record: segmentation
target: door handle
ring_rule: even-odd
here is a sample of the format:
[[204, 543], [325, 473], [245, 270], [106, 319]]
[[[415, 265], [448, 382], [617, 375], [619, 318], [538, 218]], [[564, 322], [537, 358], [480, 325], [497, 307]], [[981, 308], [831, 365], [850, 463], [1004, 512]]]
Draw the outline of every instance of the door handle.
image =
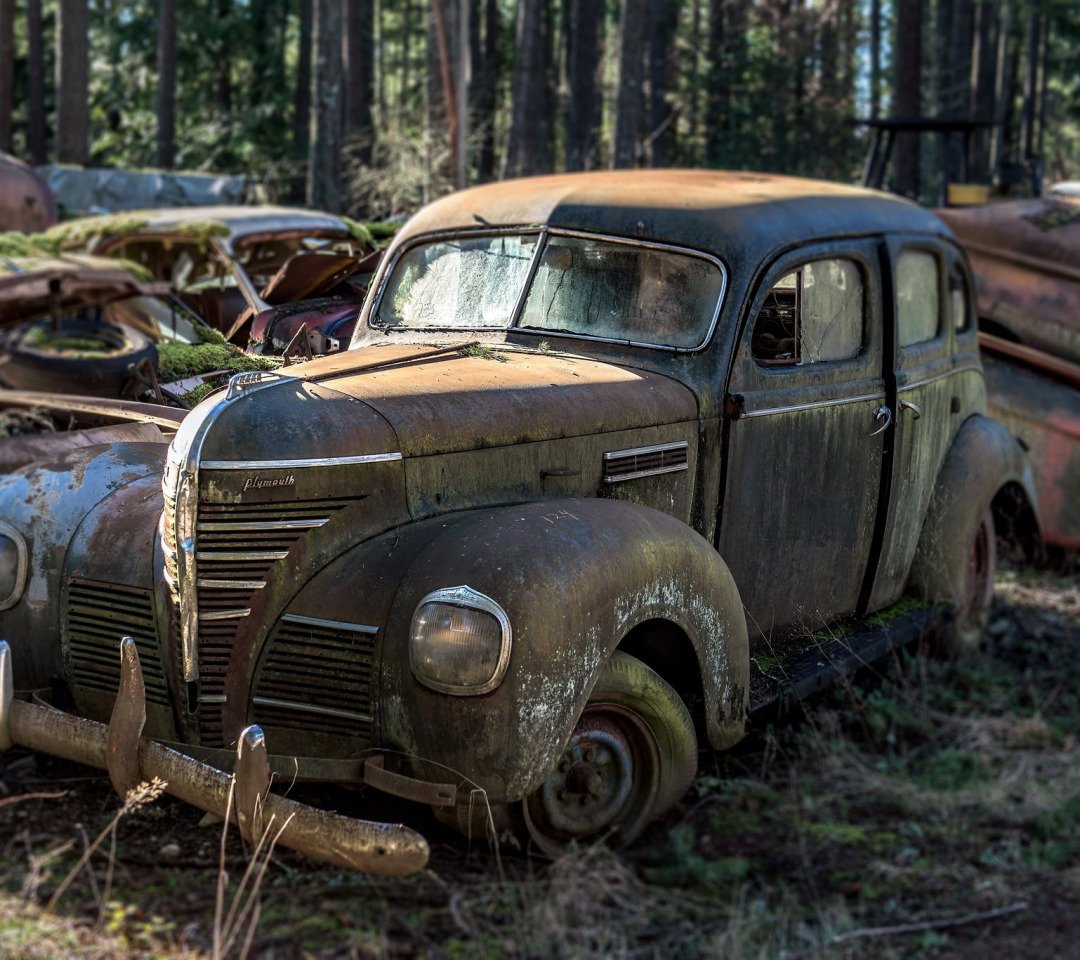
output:
[[900, 410], [905, 411], [909, 411], [913, 414], [914, 420], [920, 420], [922, 413], [921, 408], [915, 403], [905, 400], [900, 400], [899, 405]]
[[893, 417], [892, 411], [887, 405], [883, 404], [874, 411], [874, 418], [875, 422], [883, 420], [880, 426], [868, 435], [872, 437], [876, 436], [882, 433], [891, 425]]

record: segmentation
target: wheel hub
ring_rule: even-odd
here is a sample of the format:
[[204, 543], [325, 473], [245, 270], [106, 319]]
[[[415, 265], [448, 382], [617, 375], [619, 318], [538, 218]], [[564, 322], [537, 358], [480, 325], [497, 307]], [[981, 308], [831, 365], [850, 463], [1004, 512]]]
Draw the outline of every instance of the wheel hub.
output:
[[635, 769], [631, 747], [620, 733], [599, 719], [592, 723], [580, 725], [554, 770], [541, 788], [540, 798], [547, 821], [558, 831], [577, 837], [593, 834], [614, 823], [630, 796]]

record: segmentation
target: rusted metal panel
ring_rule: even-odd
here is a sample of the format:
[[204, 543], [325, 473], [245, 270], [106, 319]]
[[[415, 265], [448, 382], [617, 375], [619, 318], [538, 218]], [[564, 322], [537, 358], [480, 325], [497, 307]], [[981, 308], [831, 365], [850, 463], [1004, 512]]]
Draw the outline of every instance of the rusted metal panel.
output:
[[27, 164], [7, 154], [0, 154], [0, 231], [21, 231], [27, 233], [41, 232], [56, 223], [57, 215], [55, 200], [45, 181]]
[[1041, 514], [1043, 535], [1047, 542], [1063, 549], [1080, 550], [1080, 389], [1016, 363], [987, 356], [983, 360], [987, 381], [990, 413], [1024, 442], [1035, 468], [1035, 482]]
[[969, 256], [977, 281], [979, 314], [1023, 343], [1075, 362], [1080, 362], [1080, 204], [1052, 198], [1038, 198], [970, 208], [941, 210], [940, 215], [950, 225]]

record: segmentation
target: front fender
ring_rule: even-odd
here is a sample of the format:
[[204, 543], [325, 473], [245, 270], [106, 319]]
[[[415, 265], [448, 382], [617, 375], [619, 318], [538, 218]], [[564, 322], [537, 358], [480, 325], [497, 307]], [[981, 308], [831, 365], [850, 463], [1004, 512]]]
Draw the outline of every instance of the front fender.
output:
[[999, 422], [983, 415], [973, 415], [966, 420], [955, 437], [941, 469], [924, 521], [911, 570], [908, 588], [914, 595], [931, 602], [950, 602], [956, 599], [959, 588], [958, 577], [965, 571], [972, 533], [983, 514], [991, 505], [999, 491], [1013, 483], [1023, 491], [1038, 525], [1038, 503], [1032, 466], [1016, 438]]
[[[466, 782], [484, 788], [492, 800], [516, 800], [541, 783], [567, 740], [604, 663], [633, 627], [648, 620], [663, 619], [675, 624], [692, 640], [701, 673], [709, 740], [716, 747], [730, 745], [742, 735], [748, 689], [747, 631], [738, 592], [725, 564], [709, 544], [685, 524], [661, 512], [621, 501], [564, 499], [476, 512], [443, 531], [418, 553], [400, 584], [388, 623], [381, 684], [385, 736], [413, 759], [414, 772], [424, 779], [446, 781], [452, 769]], [[484, 696], [454, 696], [433, 691], [416, 681], [409, 664], [407, 636], [415, 607], [429, 591], [463, 584], [490, 596], [506, 610], [514, 633], [509, 666], [502, 684]]]

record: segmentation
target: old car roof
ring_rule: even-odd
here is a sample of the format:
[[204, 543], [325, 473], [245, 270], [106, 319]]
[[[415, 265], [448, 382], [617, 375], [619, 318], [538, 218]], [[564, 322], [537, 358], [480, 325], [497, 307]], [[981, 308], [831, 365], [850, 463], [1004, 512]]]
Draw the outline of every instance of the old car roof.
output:
[[339, 232], [346, 235], [350, 234], [349, 226], [342, 218], [327, 213], [281, 206], [258, 206], [224, 205], [127, 211], [121, 215], [127, 221], [146, 220], [139, 233], [163, 233], [200, 221], [219, 221], [228, 227], [232, 238], [281, 230], [315, 230]]
[[524, 178], [493, 183], [454, 193], [425, 207], [398, 232], [397, 244], [431, 231], [509, 226], [540, 225], [633, 237], [682, 245], [724, 256], [741, 249], [749, 258], [780, 246], [816, 238], [898, 231], [948, 235], [948, 229], [930, 212], [912, 202], [882, 192], [830, 182], [777, 175], [725, 171], [672, 169], [609, 171]]

